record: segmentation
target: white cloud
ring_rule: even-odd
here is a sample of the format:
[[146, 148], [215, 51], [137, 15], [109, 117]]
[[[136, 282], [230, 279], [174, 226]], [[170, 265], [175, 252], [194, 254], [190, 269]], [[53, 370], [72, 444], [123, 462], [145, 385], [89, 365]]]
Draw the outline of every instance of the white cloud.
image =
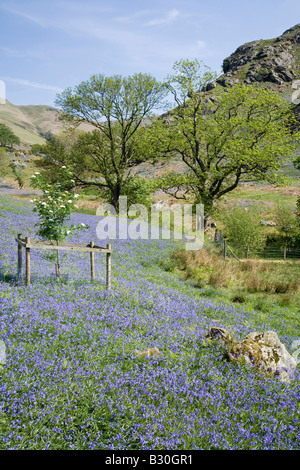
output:
[[2, 77], [2, 81], [3, 80], [7, 82], [15, 83], [20, 85], [29, 86], [35, 88], [53, 91], [60, 93], [64, 90], [60, 88], [52, 85], [35, 82], [24, 79], [7, 77]]
[[2, 46], [0, 46], [0, 51], [3, 51], [7, 56], [17, 58], [28, 58], [43, 59], [45, 55], [41, 52], [33, 51], [29, 50], [21, 51], [8, 47]]
[[153, 10], [140, 10], [128, 15], [115, 17], [114, 20], [114, 21], [122, 23], [129, 23], [136, 20], [137, 19], [139, 19], [144, 16], [148, 16], [152, 14], [153, 14]]
[[177, 19], [180, 14], [180, 11], [176, 9], [175, 9], [168, 11], [167, 15], [161, 18], [154, 19], [149, 21], [150, 22], [145, 23], [145, 26], [153, 26], [165, 24], [169, 24]]
[[42, 19], [32, 15], [30, 15], [21, 11], [12, 9], [5, 6], [0, 6], [1, 9], [18, 16], [20, 16], [28, 20], [37, 24], [42, 27], [47, 27], [47, 23], [44, 19], [43, 21]]

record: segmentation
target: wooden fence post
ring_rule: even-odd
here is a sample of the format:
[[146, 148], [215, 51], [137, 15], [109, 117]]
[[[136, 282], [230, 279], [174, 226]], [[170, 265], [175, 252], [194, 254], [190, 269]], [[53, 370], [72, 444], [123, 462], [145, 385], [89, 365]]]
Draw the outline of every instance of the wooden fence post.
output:
[[[91, 279], [94, 280], [95, 280], [95, 259], [94, 252], [90, 252], [91, 271]], [[92, 248], [94, 247], [94, 243], [92, 240], [90, 243], [90, 247]]]
[[[18, 244], [18, 261], [17, 276], [20, 277], [21, 277], [22, 271], [22, 246], [19, 242]], [[20, 240], [22, 236], [22, 234], [18, 234], [17, 238]]]
[[[29, 286], [30, 284], [31, 271], [30, 260], [30, 248], [27, 248], [26, 246], [26, 285]], [[30, 237], [25, 237], [26, 245], [29, 244], [30, 244]]]
[[226, 242], [227, 241], [223, 240], [223, 256], [225, 260], [226, 258]]
[[[107, 253], [106, 256], [106, 285], [108, 290], [112, 289], [111, 288], [111, 253]], [[106, 248], [110, 250], [111, 248], [111, 244], [107, 244], [106, 247]]]
[[286, 260], [286, 253], [287, 249], [285, 245], [283, 248], [283, 258], [285, 262]]

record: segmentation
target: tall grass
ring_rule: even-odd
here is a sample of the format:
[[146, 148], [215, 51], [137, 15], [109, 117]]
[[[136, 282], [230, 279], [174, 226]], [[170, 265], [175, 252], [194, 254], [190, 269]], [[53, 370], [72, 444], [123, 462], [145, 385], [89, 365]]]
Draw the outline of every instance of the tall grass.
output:
[[240, 261], [233, 259], [224, 259], [215, 250], [204, 249], [197, 251], [177, 251], [174, 255], [178, 268], [182, 271], [185, 278], [191, 278], [196, 286], [201, 287], [208, 285], [223, 288], [239, 288], [249, 293], [288, 294], [300, 294], [300, 262], [278, 262], [254, 260]]

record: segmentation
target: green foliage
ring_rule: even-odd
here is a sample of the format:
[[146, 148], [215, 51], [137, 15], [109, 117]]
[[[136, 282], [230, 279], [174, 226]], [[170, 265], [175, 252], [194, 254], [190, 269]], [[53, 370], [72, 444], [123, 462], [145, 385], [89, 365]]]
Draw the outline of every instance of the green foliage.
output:
[[228, 241], [234, 244], [244, 246], [249, 246], [249, 248], [262, 248], [265, 244], [266, 240], [266, 236], [260, 223], [259, 213], [255, 209], [236, 207], [228, 212], [227, 212], [223, 218], [225, 225], [225, 234]]
[[176, 73], [169, 78], [169, 88], [173, 95], [177, 107], [168, 114], [157, 120], [148, 129], [145, 138], [153, 158], [166, 158], [179, 154], [189, 170], [184, 188], [194, 197], [195, 202], [200, 202], [204, 204], [206, 220], [208, 219], [217, 200], [237, 187], [242, 180], [276, 182], [278, 178], [278, 171], [284, 162], [293, 156], [299, 135], [291, 130], [295, 121], [289, 104], [285, 103], [274, 93], [268, 90], [248, 85], [237, 85], [211, 99], [210, 94], [202, 91], [203, 87], [216, 77], [210, 72], [203, 69], [198, 61], [182, 61], [176, 63], [174, 67]]
[[293, 207], [282, 204], [277, 204], [275, 212], [276, 229], [279, 236], [278, 243], [282, 246], [292, 246], [299, 235], [299, 227], [296, 213]]
[[299, 231], [300, 229], [300, 195], [297, 200], [296, 207], [296, 220]]
[[294, 161], [294, 165], [296, 169], [300, 170], [300, 155], [298, 155], [296, 159]]
[[222, 68], [224, 73], [226, 73], [229, 69], [229, 61], [228, 59], [224, 59], [223, 61]]
[[7, 173], [7, 168], [8, 156], [5, 148], [0, 148], [0, 176], [5, 176]]
[[9, 127], [2, 123], [0, 123], [0, 146], [2, 146], [12, 148], [14, 144], [15, 145], [20, 145], [20, 140], [13, 132]]
[[[141, 160], [137, 147], [138, 137], [142, 131], [141, 127], [144, 118], [150, 116], [151, 112], [160, 105], [161, 100], [166, 93], [165, 87], [150, 75], [138, 73], [128, 77], [122, 77], [118, 75], [107, 77], [103, 75], [94, 75], [87, 81], [81, 83], [73, 90], [68, 87], [57, 99], [56, 104], [62, 108], [64, 120], [74, 125], [84, 122], [90, 123], [95, 129], [94, 133], [82, 134], [75, 145], [65, 155], [74, 172], [76, 180], [83, 186], [95, 185], [101, 190], [107, 193], [109, 201], [116, 207], [120, 195], [124, 193], [124, 189], [129, 182], [130, 176], [129, 170]], [[48, 151], [50, 147], [45, 147], [43, 151]], [[94, 180], [96, 175], [98, 181]], [[94, 178], [92, 181], [91, 174]]]
[[[72, 209], [76, 207], [75, 203], [79, 195], [71, 191], [74, 185], [73, 173], [65, 166], [61, 166], [58, 172], [56, 182], [50, 184], [48, 179], [46, 173], [42, 174], [38, 172], [31, 176], [31, 185], [35, 188], [42, 190], [43, 194], [41, 198], [32, 200], [35, 205], [33, 210], [38, 213], [39, 219], [39, 227], [37, 234], [44, 239], [54, 242], [58, 245], [59, 241], [64, 241], [67, 236], [74, 232], [76, 232], [89, 227], [83, 223], [79, 224], [65, 225], [69, 221]], [[57, 249], [56, 254], [56, 277], [60, 281], [60, 265], [59, 252]]]
[[146, 207], [150, 209], [152, 201], [152, 197], [151, 195], [153, 188], [153, 184], [151, 180], [137, 176], [130, 178], [127, 183], [124, 187], [124, 195], [126, 195], [128, 199], [128, 203], [133, 204], [142, 204], [146, 206]]
[[14, 160], [10, 162], [9, 167], [10, 167], [15, 178], [15, 181], [17, 181], [19, 186], [19, 189], [22, 189], [24, 185], [25, 182], [24, 171], [26, 167], [26, 163], [20, 160]]
[[66, 226], [66, 222], [70, 219], [70, 215], [73, 208], [76, 207], [75, 202], [79, 196], [70, 190], [74, 185], [73, 174], [63, 165], [59, 171], [56, 184], [50, 184], [46, 177], [38, 172], [31, 176], [31, 183], [33, 187], [42, 190], [43, 194], [41, 198], [32, 200], [35, 204], [34, 211], [38, 213], [39, 219], [39, 228], [37, 234], [46, 240], [58, 242], [64, 240], [66, 236], [75, 231], [88, 227], [84, 224]]

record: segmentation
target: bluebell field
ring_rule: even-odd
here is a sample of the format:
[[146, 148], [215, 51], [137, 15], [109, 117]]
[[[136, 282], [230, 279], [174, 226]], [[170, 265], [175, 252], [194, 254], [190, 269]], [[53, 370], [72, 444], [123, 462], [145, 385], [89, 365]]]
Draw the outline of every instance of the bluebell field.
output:
[[[0, 202], [0, 273], [0, 339], [6, 344], [6, 363], [0, 370], [0, 449], [152, 449], [183, 450], [200, 449], [300, 449], [300, 385], [298, 368], [293, 380], [289, 384], [259, 374], [253, 367], [225, 362], [221, 345], [204, 340], [210, 326], [222, 326], [240, 339], [252, 331], [275, 330], [290, 352], [292, 341], [300, 337], [300, 322], [298, 316], [288, 318], [283, 309], [270, 305], [270, 315], [245, 307], [233, 306], [218, 294], [194, 287], [191, 283], [163, 269], [162, 262], [170, 257], [177, 245], [172, 241], [112, 241], [112, 290], [105, 289], [105, 254], [96, 255], [96, 281], [91, 283], [88, 253], [67, 253], [61, 259], [61, 273], [69, 275], [68, 283], [53, 282], [54, 262], [46, 258], [46, 251], [32, 251], [32, 285], [28, 287], [15, 279], [17, 268], [17, 249], [14, 239], [18, 233], [31, 237], [35, 236], [37, 219], [30, 204], [2, 198]], [[86, 223], [90, 228], [69, 240], [99, 243], [96, 237], [97, 217], [73, 213], [72, 223]], [[162, 352], [158, 357], [140, 357], [133, 351], [156, 347]]]

